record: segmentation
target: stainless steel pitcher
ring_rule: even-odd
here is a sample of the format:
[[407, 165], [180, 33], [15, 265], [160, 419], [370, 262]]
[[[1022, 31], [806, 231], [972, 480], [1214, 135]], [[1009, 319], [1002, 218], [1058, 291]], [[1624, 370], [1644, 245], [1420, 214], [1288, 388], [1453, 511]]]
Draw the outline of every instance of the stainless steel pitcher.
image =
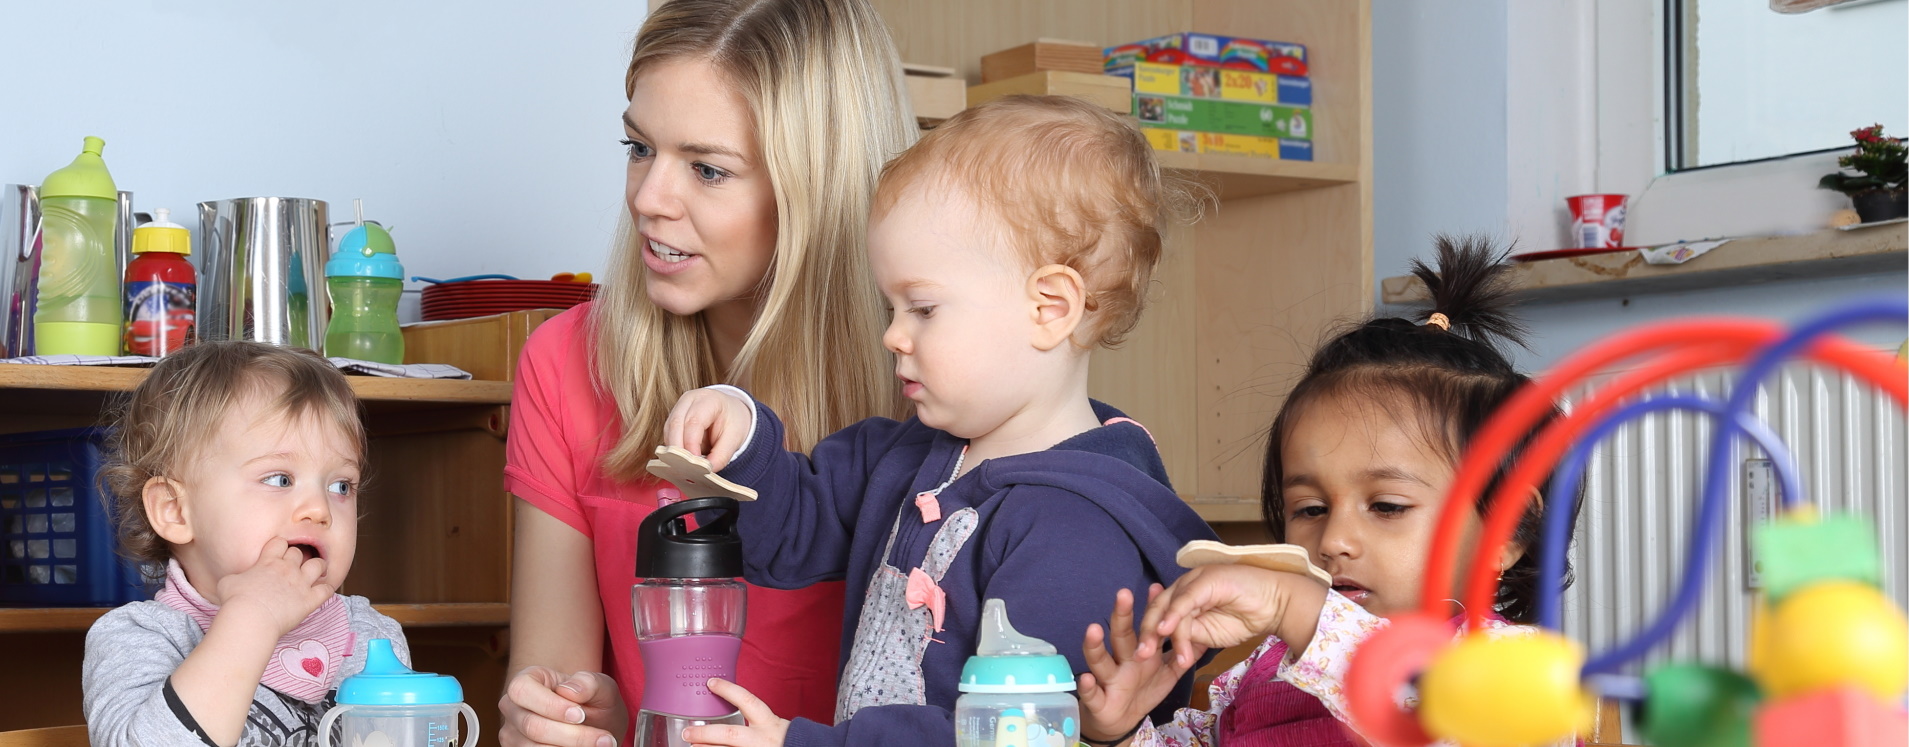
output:
[[250, 197], [198, 203], [200, 222], [197, 327], [200, 338], [249, 340], [316, 350], [322, 345], [329, 315], [323, 268], [329, 254], [327, 202], [306, 198]]

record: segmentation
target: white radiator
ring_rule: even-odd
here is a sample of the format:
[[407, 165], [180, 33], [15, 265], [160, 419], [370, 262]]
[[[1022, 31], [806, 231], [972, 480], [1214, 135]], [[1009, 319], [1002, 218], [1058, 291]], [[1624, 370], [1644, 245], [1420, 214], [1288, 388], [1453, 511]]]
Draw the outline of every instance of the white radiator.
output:
[[[1599, 653], [1629, 639], [1665, 607], [1685, 566], [1701, 476], [1713, 426], [1708, 415], [1667, 412], [1635, 421], [1601, 444], [1587, 473], [1587, 489], [1571, 557], [1577, 580], [1566, 593], [1565, 632]], [[1814, 365], [1791, 363], [1761, 386], [1756, 412], [1788, 446], [1797, 461], [1805, 492], [1820, 512], [1856, 512], [1876, 522], [1886, 590], [1899, 606], [1909, 599], [1909, 453], [1905, 452], [1905, 418], [1893, 401], [1851, 377]], [[1751, 600], [1745, 552], [1745, 517], [1755, 500], [1775, 493], [1745, 489], [1746, 460], [1765, 457], [1754, 445], [1739, 442], [1732, 453], [1729, 520], [1698, 610], [1680, 626], [1670, 645], [1653, 651], [1643, 665], [1669, 661], [1704, 661], [1743, 669]], [[1720, 369], [1681, 379], [1665, 390], [1724, 399], [1737, 371]]]

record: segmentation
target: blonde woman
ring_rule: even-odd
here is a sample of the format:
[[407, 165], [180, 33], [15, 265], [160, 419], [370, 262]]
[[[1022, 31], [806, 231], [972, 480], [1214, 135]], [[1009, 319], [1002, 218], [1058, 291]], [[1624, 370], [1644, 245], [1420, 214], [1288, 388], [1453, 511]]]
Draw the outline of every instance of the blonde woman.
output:
[[[900, 414], [891, 362], [878, 340], [886, 320], [864, 262], [869, 201], [882, 164], [913, 142], [916, 130], [901, 90], [899, 63], [886, 28], [866, 0], [673, 0], [653, 12], [639, 32], [625, 84], [630, 103], [622, 118], [629, 155], [625, 198], [630, 218], [600, 299], [545, 322], [522, 351], [512, 410], [505, 483], [516, 497], [510, 680], [502, 702], [502, 744], [610, 747], [624, 740], [644, 684], [630, 611], [635, 529], [656, 504], [659, 484], [643, 472], [671, 407], [683, 392], [717, 383], [743, 383], [787, 418], [789, 447], [806, 450], [824, 435], [872, 415]], [[792, 592], [753, 588], [737, 679], [778, 711], [827, 720], [833, 712], [843, 605], [839, 583]]]

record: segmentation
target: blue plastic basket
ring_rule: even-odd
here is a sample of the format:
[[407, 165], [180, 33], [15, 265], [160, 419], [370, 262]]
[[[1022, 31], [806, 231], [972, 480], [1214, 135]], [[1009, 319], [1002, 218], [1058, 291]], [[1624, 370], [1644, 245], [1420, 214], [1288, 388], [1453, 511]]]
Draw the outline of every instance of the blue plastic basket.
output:
[[102, 463], [101, 447], [106, 431], [98, 428], [82, 428], [0, 436], [0, 606], [114, 606], [151, 597], [135, 564], [116, 554], [115, 532], [100, 500], [96, 478]]

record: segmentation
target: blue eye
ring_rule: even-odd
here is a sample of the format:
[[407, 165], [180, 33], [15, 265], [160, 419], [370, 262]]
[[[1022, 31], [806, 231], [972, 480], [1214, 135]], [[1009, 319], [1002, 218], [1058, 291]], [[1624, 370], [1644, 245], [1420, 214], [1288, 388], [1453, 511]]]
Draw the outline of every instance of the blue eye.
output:
[[292, 478], [288, 475], [280, 473], [267, 476], [262, 481], [265, 485], [278, 488], [289, 488], [292, 483]]
[[332, 482], [328, 487], [331, 493], [343, 496], [351, 496], [355, 489], [355, 485], [351, 481], [340, 479]]
[[624, 139], [619, 142], [626, 146], [628, 151], [628, 156], [631, 161], [635, 161], [645, 159], [653, 155], [653, 151], [647, 144], [631, 139]]
[[716, 167], [701, 163], [696, 163], [692, 165], [700, 179], [711, 183], [718, 182], [730, 176], [728, 173]]

